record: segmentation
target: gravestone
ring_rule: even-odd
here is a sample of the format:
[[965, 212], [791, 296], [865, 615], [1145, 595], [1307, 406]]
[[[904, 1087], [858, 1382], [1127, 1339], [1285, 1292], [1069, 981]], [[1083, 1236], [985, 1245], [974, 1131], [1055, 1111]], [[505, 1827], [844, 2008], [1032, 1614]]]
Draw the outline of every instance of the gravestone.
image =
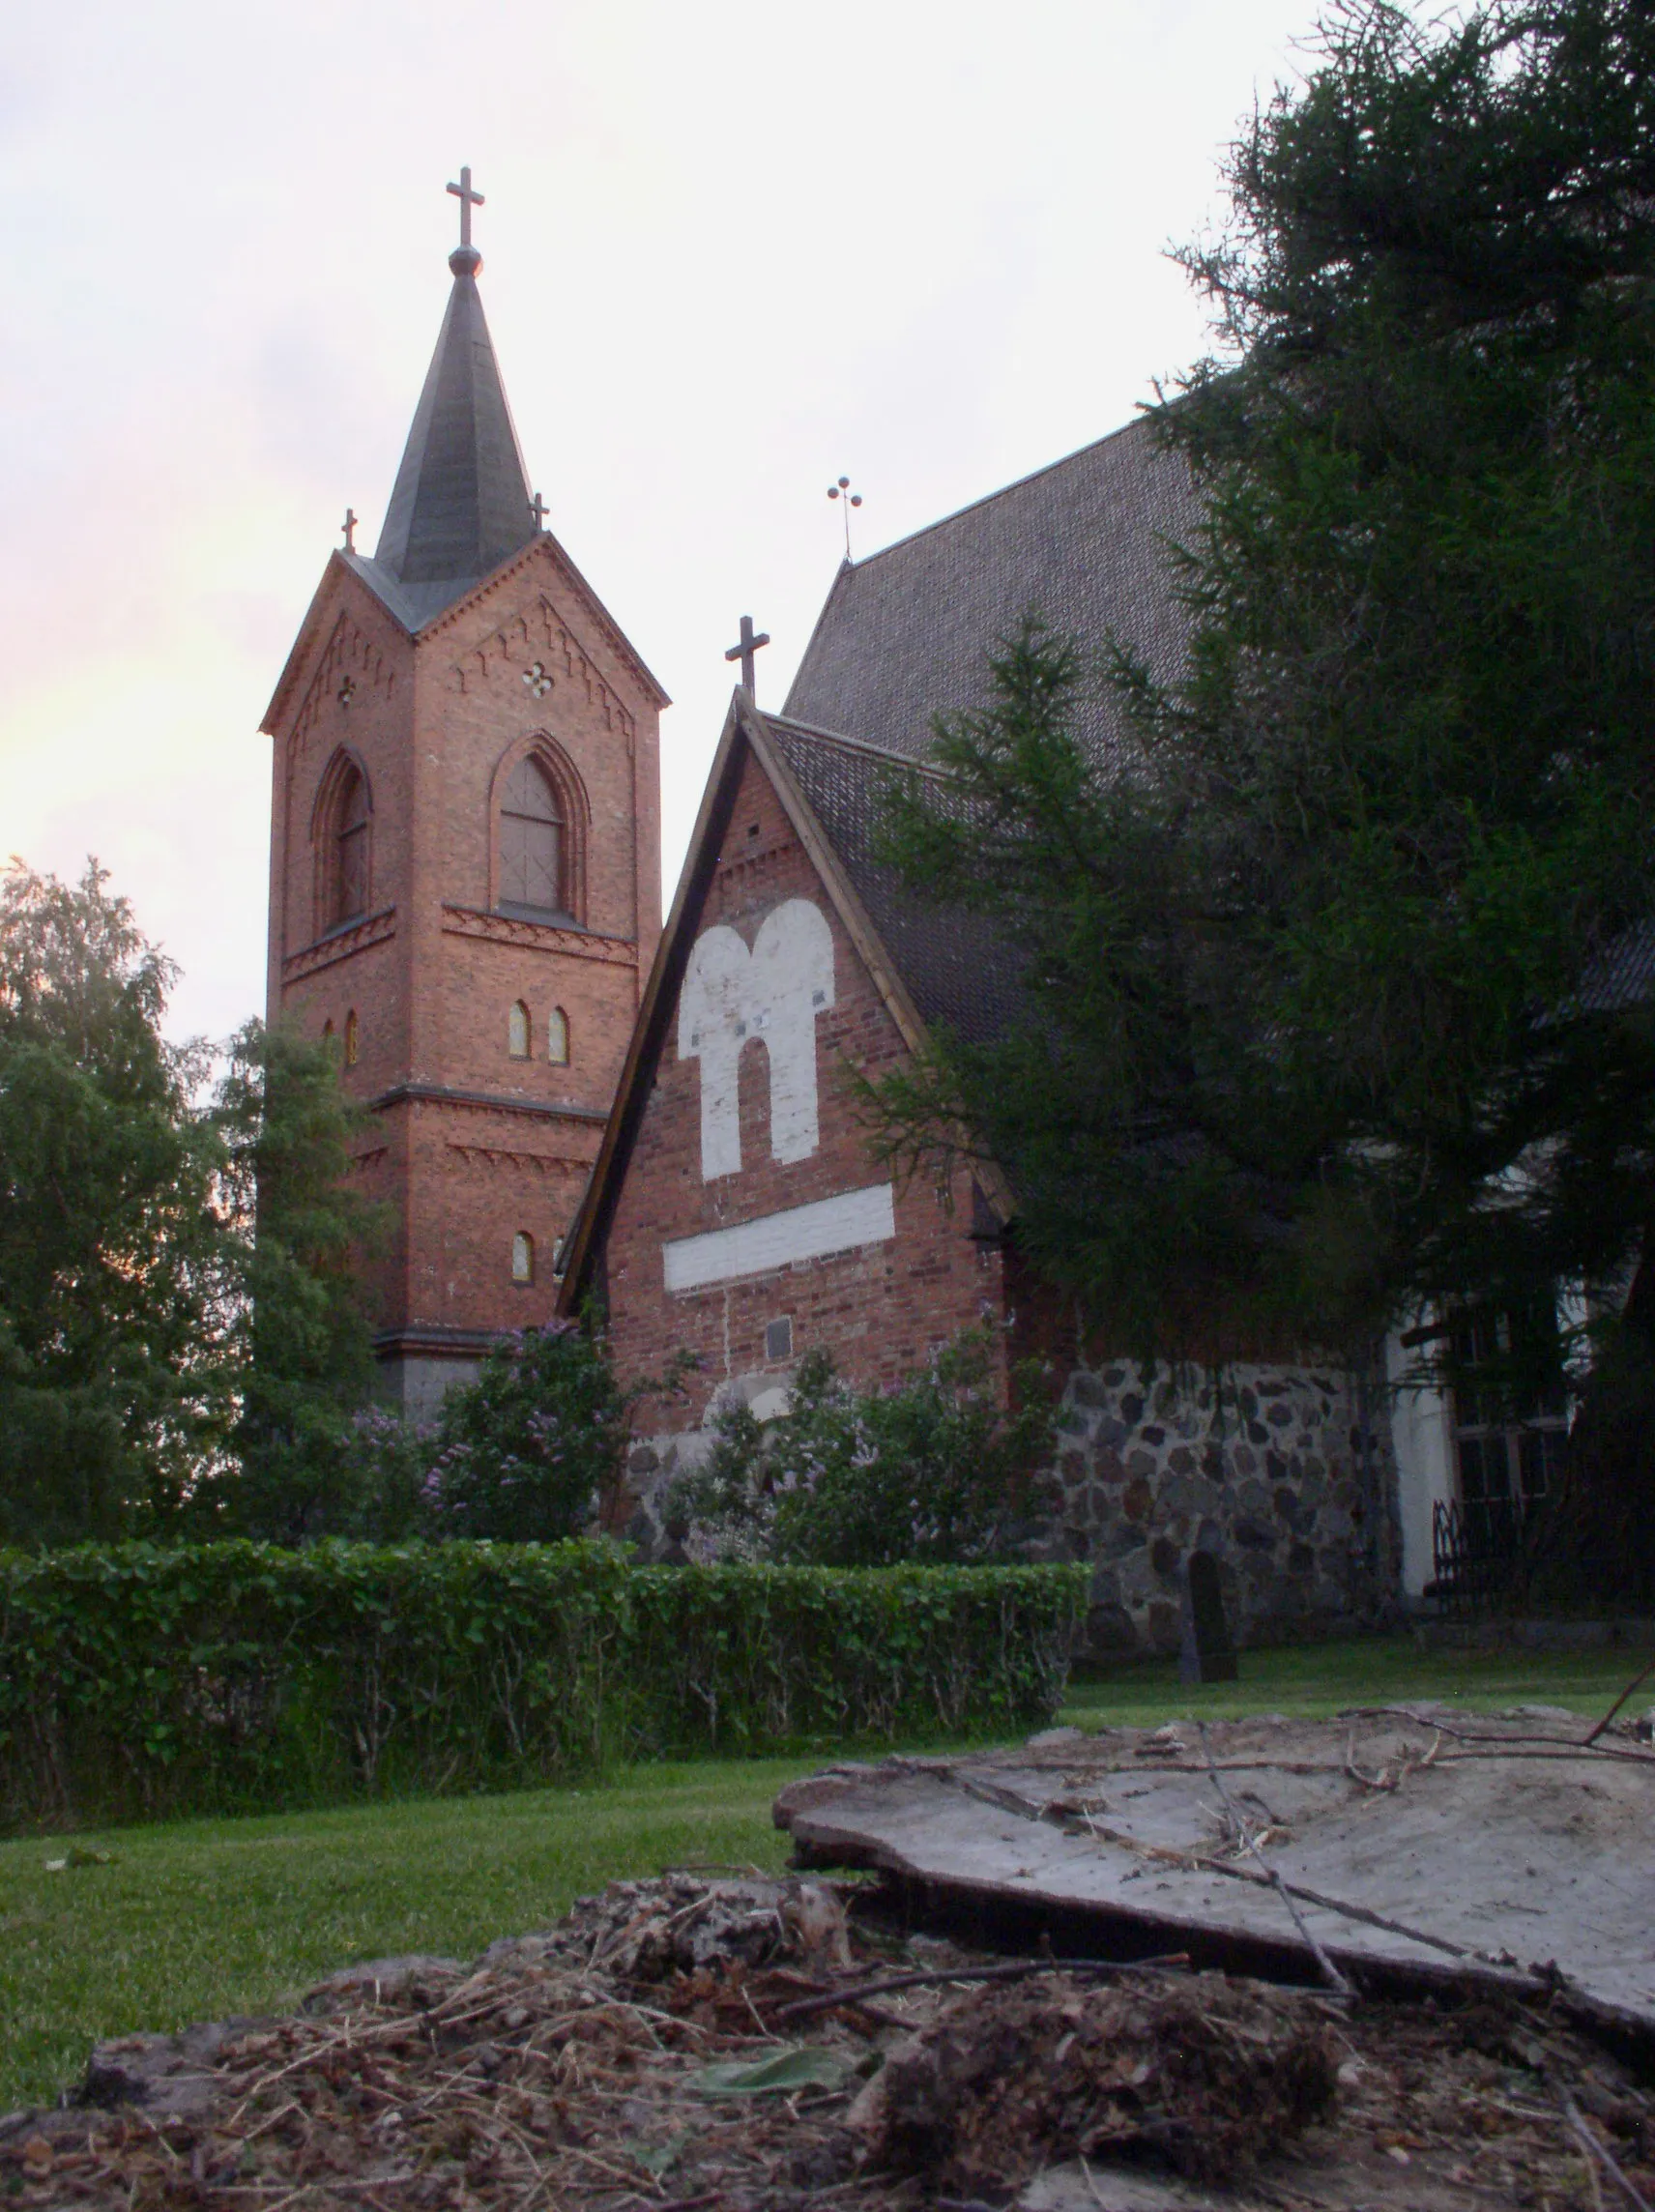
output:
[[1224, 1608], [1218, 1562], [1211, 1554], [1199, 1549], [1191, 1555], [1187, 1566], [1187, 1596], [1184, 1608], [1179, 1661], [1180, 1679], [1185, 1682], [1232, 1681], [1238, 1678], [1237, 1659]]

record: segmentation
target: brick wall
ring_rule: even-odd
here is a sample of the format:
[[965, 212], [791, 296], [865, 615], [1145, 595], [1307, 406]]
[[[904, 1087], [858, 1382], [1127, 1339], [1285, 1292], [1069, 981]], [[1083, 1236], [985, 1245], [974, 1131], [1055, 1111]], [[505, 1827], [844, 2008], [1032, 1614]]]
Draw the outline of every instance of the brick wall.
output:
[[[347, 1090], [377, 1107], [377, 1130], [363, 1146], [362, 1187], [392, 1207], [393, 1233], [371, 1266], [381, 1331], [391, 1340], [421, 1338], [424, 1351], [476, 1356], [477, 1338], [551, 1315], [553, 1253], [578, 1203], [621, 1068], [659, 927], [658, 692], [548, 536], [507, 564], [490, 585], [411, 640], [342, 564], [330, 568], [322, 610], [276, 732], [273, 800], [270, 1008], [314, 1033], [357, 1016], [358, 1060], [343, 1072]], [[566, 830], [582, 843], [579, 926], [551, 926], [497, 913], [496, 800], [503, 770], [534, 743], [552, 745], [584, 801]], [[341, 746], [367, 773], [372, 797], [370, 892], [363, 922], [318, 941], [316, 797]], [[535, 1237], [537, 1279], [528, 1287], [511, 1280], [511, 1238], [520, 1230]], [[532, 1058], [510, 1057], [508, 1014], [518, 1000], [531, 1014]], [[556, 1007], [568, 1023], [568, 1064], [548, 1060], [546, 1022]]]
[[[832, 946], [832, 1000], [814, 1018], [819, 1141], [803, 1159], [774, 1159], [769, 1106], [769, 1046], [762, 1034], [747, 1037], [737, 1062], [740, 1171], [703, 1179], [700, 1057], [681, 1057], [675, 1009], [608, 1236], [605, 1259], [613, 1349], [624, 1377], [656, 1373], [675, 1349], [696, 1353], [702, 1364], [683, 1405], [642, 1410], [644, 1430], [695, 1432], [719, 1390], [751, 1398], [782, 1382], [804, 1353], [826, 1346], [848, 1380], [862, 1389], [887, 1385], [924, 1364], [934, 1349], [1002, 1307], [1001, 1256], [973, 1242], [970, 1177], [962, 1172], [947, 1193], [920, 1180], [892, 1192], [893, 1237], [677, 1293], [665, 1289], [662, 1246], [811, 1206], [891, 1180], [871, 1154], [847, 1073], [876, 1076], [905, 1058], [908, 1048], [762, 769], [748, 756], [695, 936], [728, 926], [751, 948], [765, 920], [791, 900], [809, 900], [826, 919]], [[767, 1324], [791, 1323], [791, 1352], [767, 1355]]]

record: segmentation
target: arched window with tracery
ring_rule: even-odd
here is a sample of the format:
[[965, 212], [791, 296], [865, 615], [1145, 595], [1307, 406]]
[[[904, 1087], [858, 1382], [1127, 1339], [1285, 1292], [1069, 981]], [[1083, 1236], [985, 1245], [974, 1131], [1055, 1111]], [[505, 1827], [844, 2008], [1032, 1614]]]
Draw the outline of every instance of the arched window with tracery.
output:
[[347, 757], [336, 758], [322, 796], [317, 826], [319, 875], [319, 935], [360, 919], [368, 910], [370, 887], [370, 830], [371, 807], [367, 782], [361, 769]]
[[513, 1236], [511, 1257], [511, 1274], [514, 1284], [529, 1284], [533, 1282], [535, 1270], [535, 1249], [533, 1237], [527, 1232], [519, 1231]]
[[567, 912], [565, 878], [565, 819], [554, 785], [537, 759], [531, 753], [518, 763], [508, 777], [502, 797], [500, 827], [500, 906], [507, 911], [517, 910], [537, 915], [562, 915]]
[[553, 1008], [548, 1018], [548, 1060], [552, 1064], [566, 1065], [569, 1061], [569, 1028], [566, 1014], [560, 1008]]
[[511, 1005], [508, 1015], [508, 1056], [515, 1060], [527, 1060], [531, 1055], [531, 1019], [526, 1005], [520, 1000]]

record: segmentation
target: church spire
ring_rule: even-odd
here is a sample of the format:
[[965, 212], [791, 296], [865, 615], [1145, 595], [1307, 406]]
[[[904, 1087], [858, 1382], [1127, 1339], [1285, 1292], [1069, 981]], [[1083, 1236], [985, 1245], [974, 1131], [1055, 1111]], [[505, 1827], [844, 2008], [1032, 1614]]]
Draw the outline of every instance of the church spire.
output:
[[461, 243], [449, 258], [454, 283], [393, 489], [374, 560], [404, 585], [450, 584], [456, 597], [537, 535], [528, 481], [476, 281], [483, 260], [471, 242], [471, 214], [483, 198], [472, 190], [470, 168], [463, 167], [459, 185], [447, 188], [461, 203]]

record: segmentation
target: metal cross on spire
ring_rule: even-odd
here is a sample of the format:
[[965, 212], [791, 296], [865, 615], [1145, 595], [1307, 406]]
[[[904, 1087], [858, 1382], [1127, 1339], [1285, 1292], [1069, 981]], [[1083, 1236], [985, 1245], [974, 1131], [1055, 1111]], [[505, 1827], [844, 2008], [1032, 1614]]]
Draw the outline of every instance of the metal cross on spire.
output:
[[540, 494], [537, 490], [531, 503], [531, 510], [536, 534], [542, 534], [545, 529], [546, 506]]
[[460, 181], [457, 185], [451, 182], [447, 185], [447, 191], [460, 200], [460, 244], [463, 248], [472, 247], [471, 218], [472, 207], [484, 205], [484, 195], [472, 189], [472, 172], [469, 165], [463, 165], [460, 170]]
[[358, 520], [353, 508], [348, 507], [343, 521], [344, 550], [354, 553], [354, 533]]
[[768, 632], [755, 634], [751, 616], [744, 614], [740, 617], [739, 643], [726, 650], [724, 657], [730, 662], [740, 660], [741, 667], [741, 684], [751, 694], [755, 692], [754, 655], [758, 650], [769, 645], [770, 640]]

